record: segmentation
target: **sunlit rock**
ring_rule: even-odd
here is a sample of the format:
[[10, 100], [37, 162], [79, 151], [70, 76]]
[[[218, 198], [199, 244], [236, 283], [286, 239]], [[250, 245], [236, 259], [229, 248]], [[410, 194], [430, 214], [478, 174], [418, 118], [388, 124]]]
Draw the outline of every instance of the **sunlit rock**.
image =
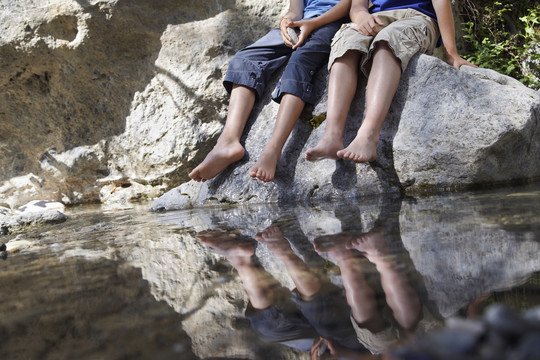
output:
[[3, 235], [14, 232], [19, 232], [28, 227], [37, 225], [52, 224], [64, 222], [67, 218], [64, 212], [64, 205], [58, 202], [42, 201], [33, 201], [15, 210], [4, 208], [0, 208], [0, 228]]
[[[262, 109], [249, 131], [245, 143], [249, 156], [214, 179], [202, 184], [186, 183], [154, 202], [153, 210], [208, 205], [218, 202], [284, 202], [292, 200], [307, 202], [318, 202], [328, 200], [354, 200], [366, 196], [389, 192], [414, 194], [436, 190], [463, 189], [475, 185], [500, 183], [538, 178], [540, 174], [540, 137], [538, 124], [540, 113], [540, 93], [524, 86], [516, 80], [488, 69], [463, 68], [459, 71], [435, 57], [420, 55], [413, 58], [403, 77], [382, 131], [378, 161], [370, 164], [358, 164], [342, 161], [325, 160], [315, 163], [305, 161], [305, 151], [316, 144], [322, 135], [325, 124], [314, 130], [303, 121], [299, 122], [285, 148], [273, 182], [263, 183], [249, 177], [248, 170], [254, 164], [271, 132], [277, 105], [271, 104]], [[349, 142], [357, 132], [364, 111], [365, 91], [358, 91], [348, 121], [345, 137]], [[326, 109], [326, 95], [322, 94], [321, 101], [312, 113], [324, 113]]]
[[[15, 207], [36, 199], [61, 201], [67, 204], [113, 201], [109, 191], [100, 189], [119, 177], [145, 186], [133, 186], [119, 201], [132, 201], [156, 196], [187, 180], [187, 173], [212, 146], [225, 116], [227, 95], [220, 82], [229, 60], [234, 53], [277, 24], [280, 16], [286, 9], [286, 0], [280, 0], [269, 7], [265, 2], [253, 0], [231, 1], [165, 0], [122, 1], [20, 0], [0, 3], [0, 57], [3, 63], [0, 78], [0, 204]], [[38, 189], [27, 183], [13, 183], [12, 178], [22, 178], [31, 174], [40, 182]], [[29, 197], [19, 200], [15, 194], [28, 193]]]

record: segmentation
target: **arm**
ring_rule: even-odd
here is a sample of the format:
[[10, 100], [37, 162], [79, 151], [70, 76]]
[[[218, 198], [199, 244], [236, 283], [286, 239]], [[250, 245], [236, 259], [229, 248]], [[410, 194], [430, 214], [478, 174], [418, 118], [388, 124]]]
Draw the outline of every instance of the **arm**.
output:
[[379, 26], [384, 26], [384, 24], [379, 20], [377, 16], [369, 13], [369, 0], [352, 0], [350, 15], [351, 20], [355, 23], [358, 31], [363, 34], [369, 36], [375, 36], [379, 31]]
[[[317, 17], [305, 20], [293, 21], [286, 23], [283, 20], [280, 25], [282, 36], [284, 39], [285, 43], [295, 49], [302, 44], [311, 32], [320, 27], [342, 18], [348, 14], [351, 4], [351, 0], [340, 0], [338, 4], [337, 4], [325, 13]], [[300, 32], [297, 43], [293, 45], [289, 36], [286, 31], [286, 27], [299, 27]]]
[[287, 28], [291, 27], [291, 24], [295, 21], [302, 19], [303, 15], [304, 5], [303, 0], [290, 0], [290, 3], [288, 11], [285, 16], [281, 19], [280, 24], [280, 29], [282, 38], [287, 46], [293, 47], [292, 39], [287, 32]]
[[304, 5], [303, 0], [290, 0], [289, 8], [288, 11], [281, 21], [288, 20], [293, 21], [302, 19], [304, 10]]
[[456, 46], [455, 37], [454, 19], [453, 18], [450, 0], [432, 0], [432, 2], [437, 18], [442, 39], [446, 53], [446, 59], [448, 63], [458, 69], [463, 65], [467, 65], [477, 67], [477, 66], [464, 59], [458, 54]]

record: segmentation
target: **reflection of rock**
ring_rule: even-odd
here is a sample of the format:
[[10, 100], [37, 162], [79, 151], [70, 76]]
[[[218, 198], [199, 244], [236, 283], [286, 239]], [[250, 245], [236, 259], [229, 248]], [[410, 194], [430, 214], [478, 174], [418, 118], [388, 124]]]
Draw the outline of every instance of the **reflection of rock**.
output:
[[[483, 295], [499, 290], [511, 288], [523, 282], [532, 273], [540, 270], [538, 255], [540, 251], [540, 243], [533, 238], [527, 238], [525, 229], [521, 228], [519, 232], [505, 230], [508, 224], [499, 224], [494, 220], [500, 215], [495, 209], [499, 202], [495, 196], [492, 202], [487, 201], [481, 205], [466, 196], [457, 196], [419, 200], [414, 203], [404, 203], [400, 219], [401, 234], [403, 242], [410, 254], [416, 268], [422, 275], [431, 300], [436, 303], [441, 314], [446, 318]], [[529, 213], [531, 217], [519, 220], [538, 226], [537, 219], [539, 202], [533, 197], [531, 202], [524, 203], [523, 199], [518, 197], [511, 204], [505, 196], [504, 199], [507, 210], [517, 213], [516, 209], [527, 209], [529, 205], [536, 209]]]
[[[536, 254], [540, 251], [540, 244], [522, 228], [514, 228], [514, 232], [508, 230], [508, 220], [503, 216], [497, 221], [497, 211], [490, 213], [494, 206], [491, 201], [477, 202], [461, 194], [431, 199], [418, 199], [414, 202], [404, 202], [400, 214], [401, 239], [413, 262], [416, 269], [421, 275], [430, 301], [434, 304], [441, 315], [448, 317], [486, 293], [513, 287], [521, 283], [533, 272], [540, 270]], [[268, 221], [282, 223], [286, 229], [293, 220], [299, 224], [295, 229], [296, 234], [290, 231], [285, 234], [301, 257], [305, 257], [306, 249], [301, 247], [293, 240], [306, 238], [311, 241], [315, 236], [331, 234], [342, 231], [348, 223], [348, 231], [357, 226], [356, 231], [367, 231], [371, 229], [383, 206], [367, 202], [356, 208], [347, 208], [342, 205], [333, 210], [331, 205], [318, 209], [300, 207], [280, 213], [280, 207], [239, 207], [229, 212], [225, 211], [194, 209], [190, 211], [194, 214], [213, 214], [207, 217], [207, 228], [235, 229], [239, 233], [249, 236], [269, 225]], [[506, 211], [520, 213], [514, 209], [532, 208], [530, 214], [537, 214], [539, 204], [533, 196], [529, 202], [524, 203], [522, 197], [514, 196], [515, 202], [506, 204]], [[282, 267], [279, 263], [270, 261], [267, 253], [262, 250], [256, 254], [265, 256], [261, 261], [275, 277], [288, 284], [287, 274], [280, 274]], [[521, 222], [533, 227], [538, 226], [533, 218], [520, 218]], [[182, 212], [162, 215], [170, 221]], [[195, 228], [205, 228], [198, 220]], [[492, 195], [497, 205], [496, 195]], [[191, 222], [186, 220], [185, 227]]]
[[2, 341], [0, 348], [0, 357], [4, 359], [26, 358], [31, 359], [43, 358], [72, 359], [88, 357], [106, 359], [130, 358], [196, 359], [191, 350], [191, 341], [183, 329], [180, 316], [162, 301], [158, 301], [150, 294], [147, 282], [141, 279], [140, 270], [105, 259], [90, 261], [72, 258], [60, 261], [48, 252], [43, 252], [39, 255], [18, 253], [1, 264], [0, 285], [2, 292], [2, 318], [0, 322]]
[[[66, 295], [75, 305], [74, 310], [90, 308], [90, 315], [107, 308], [107, 298], [112, 297], [110, 311], [97, 321], [98, 330], [112, 323], [121, 326], [128, 319], [159, 333], [162, 324], [180, 338], [180, 347], [190, 345], [198, 358], [256, 358], [257, 349], [288, 358], [294, 358], [284, 346], [259, 343], [244, 316], [247, 299], [244, 288], [228, 261], [195, 239], [195, 232], [208, 229], [220, 229], [243, 238], [250, 238], [272, 224], [279, 226], [294, 251], [306, 262], [331, 275], [331, 281], [340, 286], [339, 272], [327, 260], [317, 263], [311, 242], [314, 237], [344, 231], [367, 231], [382, 222], [391, 233], [393, 224], [402, 231], [392, 241], [402, 240], [415, 268], [421, 276], [418, 280], [425, 288], [430, 308], [435, 305], [434, 314], [448, 316], [486, 292], [502, 289], [517, 283], [538, 269], [538, 260], [532, 258], [538, 253], [538, 244], [523, 228], [511, 226], [507, 217], [501, 225], [494, 216], [488, 216], [493, 201], [501, 202], [496, 195], [472, 198], [458, 195], [429, 199], [410, 199], [402, 204], [397, 225], [399, 204], [388, 207], [386, 201], [357, 203], [353, 208], [329, 204], [316, 208], [306, 207], [284, 208], [274, 205], [200, 208], [167, 213], [151, 213], [142, 208], [123, 211], [119, 210], [81, 214], [74, 208], [69, 221], [61, 225], [18, 236], [12, 243], [21, 245], [19, 253], [9, 253], [11, 244], [7, 242], [8, 258], [1, 265], [0, 282], [8, 288], [10, 279], [24, 277], [22, 287], [9, 292], [9, 301], [39, 294], [52, 294], [51, 301], [36, 305], [37, 310], [75, 324], [75, 329], [90, 336], [95, 328], [76, 315], [63, 317], [60, 308], [47, 309], [48, 304], [61, 300], [59, 295]], [[267, 271], [285, 286], [292, 288], [291, 279], [281, 263], [266, 250], [264, 244], [257, 244], [256, 255]], [[504, 203], [509, 213], [536, 215], [539, 202], [534, 198], [514, 195], [501, 198], [517, 200]], [[29, 265], [44, 269], [43, 274], [24, 278], [27, 255], [35, 261]], [[83, 289], [89, 289], [90, 305], [79, 306], [74, 299], [87, 296]], [[66, 330], [54, 318], [45, 317], [53, 329]], [[146, 312], [139, 313], [140, 302], [132, 301], [134, 296], [149, 307]], [[60, 274], [65, 277], [74, 274], [71, 282], [63, 283]], [[39, 258], [51, 253], [61, 260], [51, 259], [49, 255], [40, 263]], [[521, 219], [522, 223], [537, 223], [538, 219]], [[174, 321], [181, 322], [182, 333], [177, 331]], [[376, 268], [369, 275], [377, 281]], [[32, 320], [33, 312], [20, 322]], [[409, 271], [411, 262], [401, 262]], [[99, 300], [94, 297], [97, 292], [104, 294]], [[8, 268], [16, 260], [18, 268]], [[401, 245], [391, 249], [405, 251]], [[32, 246], [24, 249], [23, 240]], [[35, 289], [30, 281], [38, 282]], [[111, 330], [123, 331], [118, 326]], [[147, 297], [149, 291], [155, 299]], [[171, 314], [171, 307], [178, 315]], [[37, 334], [32, 340], [41, 339]]]

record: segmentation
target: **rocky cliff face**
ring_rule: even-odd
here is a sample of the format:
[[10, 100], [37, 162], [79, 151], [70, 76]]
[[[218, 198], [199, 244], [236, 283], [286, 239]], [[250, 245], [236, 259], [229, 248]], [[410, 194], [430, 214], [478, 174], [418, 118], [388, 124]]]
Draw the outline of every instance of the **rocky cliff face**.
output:
[[[35, 199], [61, 201], [66, 204], [135, 200], [155, 197], [189, 180], [187, 174], [209, 151], [220, 133], [227, 106], [227, 95], [220, 83], [228, 63], [237, 50], [252, 42], [274, 25], [286, 9], [287, 0], [274, 1], [272, 7], [262, 0], [162, 0], [76, 0], [12, 1], [0, 0], [0, 56], [3, 65], [0, 78], [0, 205], [13, 208]], [[254, 113], [246, 144], [250, 156], [215, 180], [201, 188], [190, 183], [190, 205], [206, 203], [211, 198], [234, 201], [270, 201], [284, 197], [317, 198], [352, 197], [389, 191], [422, 191], [427, 188], [444, 188], [540, 177], [538, 129], [539, 94], [488, 70], [456, 72], [436, 58], [423, 56], [413, 61], [402, 82], [386, 125], [379, 164], [375, 168], [327, 161], [314, 165], [303, 161], [305, 148], [315, 143], [322, 132], [322, 127], [313, 131], [304, 121], [299, 123], [284, 154], [287, 165], [281, 166], [274, 184], [262, 184], [251, 180], [245, 173], [260, 152], [263, 139], [269, 138], [277, 108], [266, 96]], [[326, 112], [325, 94], [326, 74], [323, 70], [319, 76], [321, 103], [304, 114], [306, 118]], [[363, 92], [359, 92], [355, 109], [351, 113], [349, 136], [357, 126], [363, 110]]]
[[149, 0], [81, 0], [9, 1], [1, 0], [0, 5], [2, 32], [0, 39], [0, 57], [3, 63], [0, 78], [0, 203], [14, 207], [33, 199], [60, 200], [67, 204], [108, 200], [111, 196], [124, 199], [153, 196], [187, 180], [187, 170], [207, 151], [220, 128], [226, 109], [227, 97], [220, 80], [230, 58], [234, 53], [273, 26], [286, 5], [283, 0], [269, 8], [264, 1], [199, 1], [169, 0], [156, 2]]

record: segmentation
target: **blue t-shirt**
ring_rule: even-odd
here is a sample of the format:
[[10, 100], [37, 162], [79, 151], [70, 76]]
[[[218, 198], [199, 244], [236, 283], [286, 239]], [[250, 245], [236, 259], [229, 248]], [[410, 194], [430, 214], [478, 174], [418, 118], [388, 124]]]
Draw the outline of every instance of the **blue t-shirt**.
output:
[[323, 14], [329, 10], [339, 2], [339, 0], [304, 0], [304, 14], [303, 18], [305, 19], [314, 17], [319, 16]]
[[375, 13], [380, 11], [400, 9], [407, 8], [411, 8], [421, 12], [429, 16], [437, 22], [435, 11], [432, 4], [432, 0], [372, 0], [373, 5], [370, 9], [370, 13]]

